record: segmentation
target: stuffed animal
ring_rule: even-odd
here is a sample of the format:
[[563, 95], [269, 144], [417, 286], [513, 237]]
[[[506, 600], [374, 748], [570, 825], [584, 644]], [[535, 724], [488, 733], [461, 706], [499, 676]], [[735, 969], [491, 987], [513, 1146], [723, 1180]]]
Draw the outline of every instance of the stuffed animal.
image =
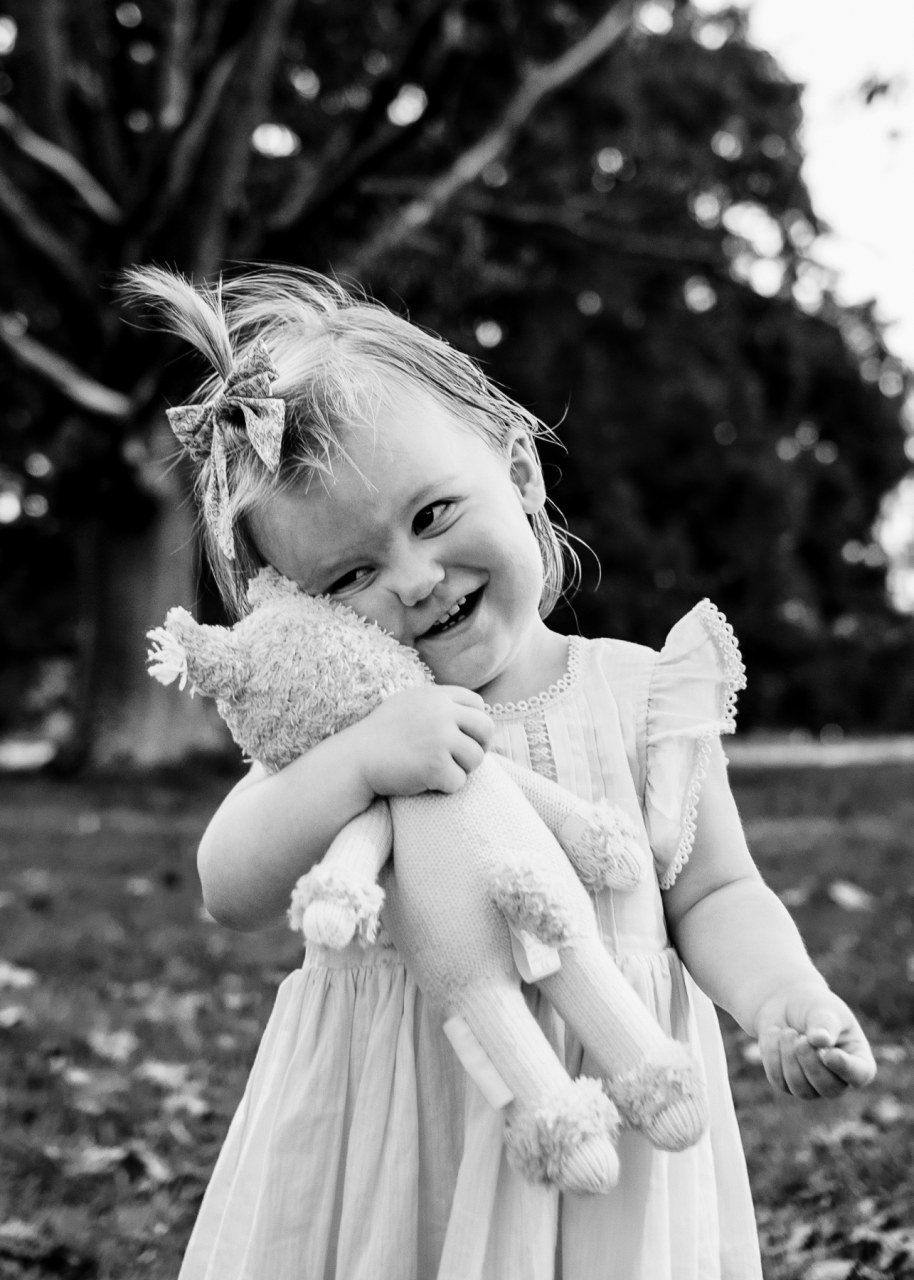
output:
[[[525, 1176], [577, 1192], [607, 1191], [619, 1175], [615, 1141], [621, 1117], [661, 1148], [677, 1151], [698, 1139], [706, 1120], [702, 1077], [686, 1048], [666, 1036], [601, 943], [588, 889], [635, 887], [645, 859], [630, 818], [607, 802], [591, 807], [541, 776], [490, 753], [457, 793], [380, 799], [343, 829], [324, 857], [296, 886], [290, 918], [310, 942], [332, 947], [375, 940], [382, 903], [385, 925], [421, 988], [445, 1016], [444, 1028], [465, 1068], [493, 1106], [505, 1108], [505, 1140], [509, 1159]], [[231, 629], [198, 625], [184, 609], [170, 610], [164, 627], [151, 631], [150, 674], [212, 696], [241, 749], [275, 772], [328, 736], [356, 722], [393, 692], [434, 679], [415, 653], [338, 602], [311, 597], [268, 567], [248, 584], [249, 613]], [[538, 984], [596, 1061], [604, 1079], [570, 1079], [526, 1005], [519, 977]]]

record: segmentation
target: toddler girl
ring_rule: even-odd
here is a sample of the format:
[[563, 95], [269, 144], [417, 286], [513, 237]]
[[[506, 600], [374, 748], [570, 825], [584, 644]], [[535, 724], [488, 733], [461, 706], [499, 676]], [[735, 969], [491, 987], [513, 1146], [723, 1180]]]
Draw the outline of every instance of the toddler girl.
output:
[[[761, 1274], [753, 1214], [714, 1005], [726, 1009], [756, 1039], [771, 1084], [800, 1098], [831, 1097], [872, 1079], [875, 1063], [855, 1017], [814, 968], [789, 917], [752, 863], [729, 787], [719, 734], [732, 731], [743, 669], [733, 631], [707, 600], [675, 625], [660, 653], [631, 643], [560, 636], [544, 622], [562, 587], [563, 541], [545, 514], [546, 495], [534, 442], [544, 426], [495, 388], [468, 358], [379, 306], [315, 275], [264, 268], [208, 293], [158, 269], [133, 272], [133, 287], [212, 361], [217, 373], [201, 390], [199, 406], [172, 411], [172, 424], [194, 463], [212, 566], [230, 608], [242, 611], [245, 582], [266, 562], [310, 592], [338, 599], [418, 651], [438, 683], [393, 695], [368, 716], [272, 776], [255, 764], [218, 809], [200, 844], [199, 868], [207, 909], [231, 928], [252, 929], [281, 917], [296, 881], [323, 854], [338, 830], [379, 796], [456, 791], [490, 749], [541, 772], [590, 801], [605, 797], [626, 810], [653, 856], [654, 873], [632, 892], [601, 891], [594, 902], [605, 943], [665, 1031], [693, 1047], [707, 1078], [711, 1119], [706, 1135], [683, 1153], [659, 1152], [633, 1129], [621, 1133], [619, 1184], [606, 1196], [570, 1196], [525, 1182], [504, 1159], [501, 1117], [466, 1080], [440, 1025], [395, 949], [383, 943], [336, 952], [308, 946], [302, 968], [285, 979], [194, 1228], [179, 1280], [758, 1280]], [[596, 1074], [580, 1046], [533, 989], [532, 1010], [572, 1074]]]

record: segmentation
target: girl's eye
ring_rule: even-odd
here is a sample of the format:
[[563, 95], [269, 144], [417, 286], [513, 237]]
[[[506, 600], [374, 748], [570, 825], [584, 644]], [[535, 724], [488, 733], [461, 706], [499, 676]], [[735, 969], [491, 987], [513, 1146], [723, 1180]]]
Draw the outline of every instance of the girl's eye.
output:
[[428, 505], [422, 508], [415, 517], [413, 523], [413, 531], [417, 534], [424, 533], [437, 526], [452, 506], [452, 502], [448, 500], [443, 500]]
[[328, 588], [326, 594], [336, 594], [357, 588], [371, 572], [369, 568], [363, 566], [349, 571], [333, 582]]

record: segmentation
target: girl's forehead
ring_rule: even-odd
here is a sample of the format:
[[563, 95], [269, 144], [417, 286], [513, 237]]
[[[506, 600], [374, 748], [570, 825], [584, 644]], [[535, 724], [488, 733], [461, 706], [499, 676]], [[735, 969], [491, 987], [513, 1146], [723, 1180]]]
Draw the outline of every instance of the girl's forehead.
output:
[[461, 419], [456, 409], [449, 409], [426, 392], [412, 394], [397, 394], [378, 406], [371, 421], [353, 424], [345, 428], [341, 436], [342, 454], [339, 467], [334, 466], [334, 478], [349, 471], [371, 480], [373, 473], [379, 473], [388, 484], [393, 478], [391, 468], [407, 471], [475, 464], [483, 453], [493, 454], [491, 445], [474, 426]]

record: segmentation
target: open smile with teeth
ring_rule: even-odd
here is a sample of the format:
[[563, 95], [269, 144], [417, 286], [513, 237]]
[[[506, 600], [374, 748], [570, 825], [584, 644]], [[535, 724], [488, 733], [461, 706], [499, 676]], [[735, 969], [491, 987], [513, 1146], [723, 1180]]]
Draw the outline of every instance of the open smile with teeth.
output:
[[455, 627], [473, 612], [481, 591], [476, 591], [467, 596], [462, 596], [430, 626], [425, 633], [426, 637], [440, 635]]

